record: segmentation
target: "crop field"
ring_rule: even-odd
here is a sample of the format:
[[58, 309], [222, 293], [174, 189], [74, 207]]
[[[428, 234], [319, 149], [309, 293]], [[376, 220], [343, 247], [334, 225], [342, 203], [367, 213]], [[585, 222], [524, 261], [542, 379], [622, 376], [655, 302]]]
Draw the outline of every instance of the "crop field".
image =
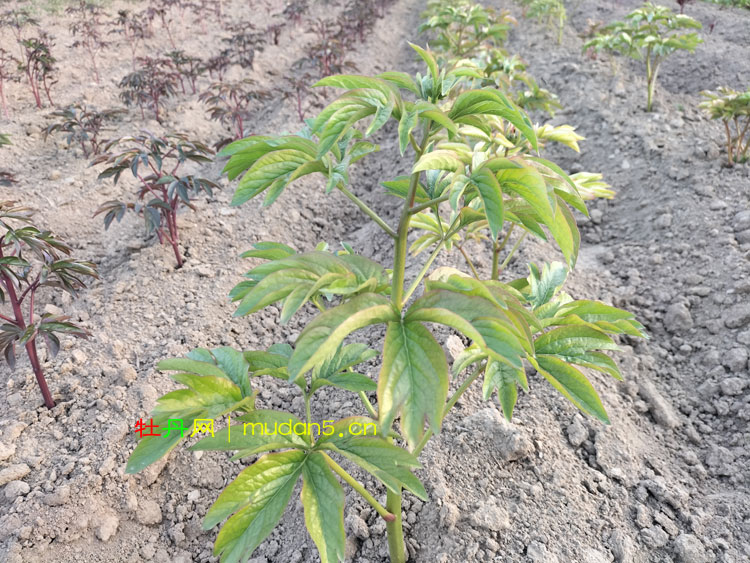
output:
[[245, 563], [744, 563], [750, 559], [750, 1], [741, 0], [318, 0], [0, 0], [0, 562]]

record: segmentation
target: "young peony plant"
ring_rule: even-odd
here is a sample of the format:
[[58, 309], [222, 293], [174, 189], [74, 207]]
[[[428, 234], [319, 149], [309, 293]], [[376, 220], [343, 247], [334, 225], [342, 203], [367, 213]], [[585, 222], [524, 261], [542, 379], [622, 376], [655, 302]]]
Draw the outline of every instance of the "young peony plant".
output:
[[685, 32], [690, 29], [702, 29], [701, 23], [686, 15], [673, 13], [669, 8], [648, 2], [627, 15], [624, 22], [615, 22], [603, 28], [602, 32], [584, 44], [583, 50], [607, 51], [622, 54], [645, 62], [647, 78], [647, 103], [646, 110], [651, 112], [653, 104], [653, 98], [660, 66], [665, 59], [678, 50], [686, 50], [693, 53], [698, 44], [703, 42], [695, 32]]
[[46, 406], [51, 409], [55, 404], [45, 378], [37, 351], [37, 338], [45, 341], [50, 356], [54, 357], [60, 349], [59, 334], [87, 338], [88, 332], [64, 316], [45, 313], [40, 317], [36, 314], [35, 301], [38, 306], [37, 292], [43, 288], [55, 288], [76, 296], [79, 290], [86, 287], [86, 278], [99, 278], [94, 263], [69, 258], [72, 248], [48, 231], [42, 231], [33, 225], [30, 210], [11, 201], [0, 201], [0, 303], [11, 307], [7, 314], [0, 314], [0, 350], [11, 369], [15, 368], [17, 344], [24, 347], [30, 361]]
[[[605, 352], [617, 349], [616, 335], [643, 336], [643, 327], [627, 312], [597, 301], [573, 299], [561, 290], [569, 267], [575, 265], [580, 239], [571, 208], [587, 213], [575, 183], [559, 166], [535, 155], [540, 143], [527, 116], [498, 89], [463, 89], [460, 69], [440, 68], [431, 52], [413, 46], [428, 68], [425, 75], [387, 72], [374, 76], [332, 76], [316, 85], [344, 90], [299, 135], [253, 136], [230, 144], [221, 154], [230, 157], [225, 169], [230, 179], [240, 178], [232, 203], [237, 206], [263, 195], [265, 206], [273, 203], [294, 180], [313, 174], [324, 179], [326, 193], [337, 192], [352, 202], [393, 241], [391, 270], [347, 247], [339, 254], [324, 249], [301, 252], [280, 243], [262, 242], [244, 256], [263, 259], [230, 294], [239, 305], [235, 315], [248, 315], [277, 302], [283, 324], [309, 302], [320, 310], [291, 346], [280, 342], [263, 351], [238, 351], [230, 348], [198, 349], [182, 359], [165, 360], [157, 366], [186, 387], [163, 396], [152, 414], [154, 423], [165, 426], [178, 417], [195, 426], [201, 419], [228, 416], [227, 426], [193, 444], [193, 450], [237, 451], [233, 459], [254, 459], [219, 496], [203, 522], [208, 529], [226, 520], [214, 546], [223, 563], [245, 561], [278, 523], [298, 481], [302, 481], [301, 497], [306, 525], [324, 563], [343, 561], [345, 549], [343, 482], [361, 495], [386, 522], [391, 562], [407, 561], [402, 524], [402, 499], [406, 491], [426, 501], [427, 493], [415, 474], [419, 455], [464, 392], [482, 377], [484, 397], [498, 395], [505, 417], [512, 418], [519, 387], [527, 392], [531, 382], [525, 371], [531, 368], [583, 412], [606, 424], [609, 420], [601, 401], [581, 367], [621, 378], [617, 366]], [[481, 232], [494, 243], [514, 229], [556, 242], [567, 264], [529, 265], [529, 277], [502, 282], [500, 269], [469, 275], [454, 268], [431, 269], [434, 259], [464, 232]], [[411, 175], [384, 182], [389, 193], [401, 200], [398, 225], [392, 226], [358, 197], [349, 176], [350, 166], [379, 149], [367, 139], [377, 132], [392, 132], [402, 157], [410, 162]], [[321, 425], [312, 419], [311, 399], [323, 387], [337, 387], [359, 396], [364, 414]], [[304, 413], [255, 408], [255, 399], [263, 375], [286, 381], [303, 399]], [[430, 242], [431, 253], [414, 279], [406, 280], [409, 235], [419, 218], [441, 224], [441, 233]], [[130, 457], [126, 472], [137, 473], [172, 450], [183, 438], [175, 432], [169, 437], [143, 437]], [[450, 366], [432, 327], [444, 326], [472, 340], [467, 352]], [[386, 488], [384, 505], [352, 475], [352, 469], [369, 473]], [[355, 332], [374, 325], [385, 329], [384, 341], [350, 342]], [[356, 370], [354, 366], [377, 357], [381, 368], [376, 381]], [[474, 138], [478, 134], [514, 139], [519, 151]], [[290, 431], [272, 434], [261, 429], [276, 426]], [[451, 370], [460, 383], [451, 386]]]
[[720, 87], [717, 92], [707, 91], [700, 92], [705, 100], [698, 105], [713, 119], [721, 119], [725, 128], [728, 164], [732, 167], [735, 163], [744, 162], [750, 157], [750, 88], [744, 92], [737, 91], [727, 87]]

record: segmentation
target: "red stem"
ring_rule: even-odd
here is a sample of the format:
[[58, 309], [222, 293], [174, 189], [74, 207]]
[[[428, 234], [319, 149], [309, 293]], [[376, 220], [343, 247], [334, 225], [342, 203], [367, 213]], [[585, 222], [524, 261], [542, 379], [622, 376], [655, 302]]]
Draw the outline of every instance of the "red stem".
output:
[[[48, 387], [41, 367], [36, 348], [36, 337], [26, 343], [25, 347], [46, 406], [51, 410], [55, 404]], [[12, 281], [7, 274], [3, 274], [3, 277], [11, 306], [13, 310], [15, 318], [15, 323], [22, 331], [27, 328], [16, 292]], [[33, 322], [33, 302], [34, 293], [32, 290], [30, 304], [30, 322]]]
[[2, 106], [3, 112], [5, 116], [6, 119], [10, 119], [10, 118], [7, 106], [7, 102], [5, 97], [3, 83], [2, 79], [0, 79], [0, 103]]
[[46, 406], [50, 409], [54, 408], [55, 404], [46, 382], [45, 378], [42, 371], [36, 348], [36, 337], [25, 344], [26, 350], [31, 363]]

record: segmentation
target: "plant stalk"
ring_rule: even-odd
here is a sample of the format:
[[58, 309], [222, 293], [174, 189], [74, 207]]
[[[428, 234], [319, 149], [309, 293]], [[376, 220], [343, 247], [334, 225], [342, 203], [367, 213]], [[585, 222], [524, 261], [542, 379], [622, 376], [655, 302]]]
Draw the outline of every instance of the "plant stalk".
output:
[[386, 522], [390, 522], [395, 519], [394, 515], [379, 503], [364, 487], [361, 483], [360, 483], [324, 452], [321, 452], [330, 468], [336, 473], [348, 484], [364, 498], [378, 513]]
[[412, 207], [410, 210], [410, 214], [415, 214], [425, 209], [429, 208], [446, 201], [450, 198], [450, 194], [445, 195]]
[[407, 557], [403, 533], [402, 520], [402, 495], [389, 490], [387, 492], [386, 508], [394, 519], [386, 522], [386, 527], [390, 558], [391, 563], [406, 563]]
[[[46, 406], [50, 409], [54, 408], [55, 404], [45, 379], [38, 356], [36, 348], [36, 338], [33, 338], [24, 345], [31, 364]], [[21, 330], [25, 330], [27, 327], [21, 308], [21, 304], [16, 293], [13, 283], [9, 276], [3, 275], [8, 296], [15, 318], [15, 323]], [[29, 321], [33, 323], [33, 304], [30, 313], [32, 315]], [[33, 303], [33, 293], [32, 295], [32, 305]]]
[[[410, 211], [413, 205], [421, 172], [416, 172], [411, 175], [409, 187], [401, 215], [397, 231], [392, 282], [392, 302], [398, 311], [402, 310], [403, 305], [405, 266], [407, 252], [408, 232], [411, 215]], [[415, 156], [415, 163], [419, 160], [426, 149], [429, 141], [430, 120], [426, 120], [424, 125], [422, 142]]]
[[[478, 368], [464, 381], [454, 393], [444, 407], [441, 420], [445, 418], [449, 412], [467, 389], [483, 372], [487, 364]], [[417, 458], [433, 434], [432, 430], [428, 429], [425, 433], [420, 441], [412, 453]]]
[[355, 195], [342, 185], [338, 183], [337, 188], [359, 208], [363, 212], [367, 215], [390, 236], [393, 238], [397, 238], [397, 233], [374, 211]]

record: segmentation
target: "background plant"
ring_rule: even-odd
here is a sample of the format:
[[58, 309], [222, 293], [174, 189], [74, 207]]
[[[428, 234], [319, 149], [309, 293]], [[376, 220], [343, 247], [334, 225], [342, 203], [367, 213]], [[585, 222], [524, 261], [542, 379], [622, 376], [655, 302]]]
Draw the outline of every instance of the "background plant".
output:
[[497, 14], [493, 9], [465, 0], [450, 3], [443, 0], [429, 0], [426, 11], [422, 15], [424, 21], [419, 28], [419, 33], [431, 33], [432, 39], [431, 44], [435, 49], [449, 53], [458, 59], [472, 55], [488, 42], [497, 47], [501, 45], [507, 40], [509, 29], [518, 22], [507, 11]]
[[518, 0], [524, 10], [524, 16], [532, 19], [536, 19], [539, 23], [543, 23], [551, 30], [556, 29], [558, 45], [562, 43], [562, 36], [567, 16], [566, 10], [562, 0]]
[[[24, 37], [24, 30], [29, 27], [39, 27], [39, 20], [34, 16], [29, 8], [24, 7], [22, 8], [12, 9], [4, 11], [0, 16], [0, 28], [5, 27], [11, 29], [16, 40], [20, 47]], [[21, 56], [24, 53], [23, 48], [20, 49]]]
[[299, 25], [302, 21], [302, 17], [309, 9], [308, 0], [289, 0], [282, 11], [279, 15], [285, 18], [286, 20], [291, 22], [295, 25]]
[[179, 82], [179, 76], [169, 58], [139, 57], [138, 62], [138, 68], [124, 77], [118, 85], [121, 90], [120, 98], [126, 106], [138, 105], [140, 109], [142, 118], [145, 119], [144, 107], [148, 106], [154, 113], [157, 121], [161, 122], [161, 109], [164, 103], [164, 99], [176, 95]]
[[125, 38], [128, 44], [131, 54], [131, 58], [133, 70], [135, 70], [137, 57], [138, 48], [145, 38], [150, 36], [148, 25], [140, 15], [127, 10], [119, 10], [117, 16], [110, 24], [111, 28], [110, 33], [115, 33], [122, 34]]
[[207, 70], [205, 65], [199, 57], [188, 55], [183, 51], [172, 51], [166, 54], [166, 57], [170, 59], [175, 70], [183, 92], [186, 93], [183, 80], [187, 80], [190, 85], [193, 94], [197, 93], [197, 81]]
[[101, 205], [94, 215], [104, 214], [105, 230], [114, 220], [121, 221], [126, 211], [130, 210], [143, 217], [148, 235], [155, 233], [161, 245], [167, 243], [172, 247], [178, 268], [182, 267], [184, 261], [179, 248], [179, 237], [177, 221], [178, 211], [183, 206], [196, 210], [190, 199], [201, 191], [211, 195], [213, 189], [219, 187], [214, 182], [196, 175], [182, 173], [182, 169], [188, 161], [199, 164], [210, 162], [211, 149], [199, 142], [190, 140], [184, 134], [172, 134], [162, 137], [145, 132], [141, 135], [112, 140], [105, 147], [106, 152], [95, 159], [91, 165], [106, 164], [106, 168], [99, 174], [99, 179], [112, 178], [116, 184], [123, 172], [130, 171], [139, 184], [135, 202], [108, 201]]
[[80, 289], [85, 287], [85, 278], [98, 278], [94, 263], [70, 259], [72, 249], [48, 231], [42, 231], [32, 224], [29, 209], [8, 201], [0, 202], [0, 228], [3, 234], [0, 238], [0, 303], [10, 305], [11, 313], [0, 315], [5, 324], [0, 325], [0, 348], [6, 361], [11, 368], [15, 367], [16, 345], [23, 346], [29, 358], [46, 406], [51, 409], [55, 404], [46, 382], [37, 351], [37, 339], [41, 337], [45, 342], [51, 358], [58, 353], [60, 346], [59, 334], [81, 337], [89, 336], [87, 332], [64, 316], [56, 316], [44, 313], [40, 318], [35, 312], [35, 298], [38, 291], [43, 288], [59, 289], [75, 296]]
[[205, 67], [208, 72], [210, 77], [215, 80], [221, 81], [224, 79], [224, 75], [229, 66], [231, 61], [228, 55], [224, 53], [219, 53], [221, 54], [208, 58], [205, 64]]
[[652, 110], [654, 92], [660, 66], [667, 57], [678, 50], [686, 50], [692, 53], [702, 41], [695, 32], [684, 33], [688, 29], [701, 29], [701, 23], [692, 18], [681, 14], [674, 14], [669, 8], [648, 2], [641, 7], [628, 14], [623, 22], [615, 22], [603, 28], [599, 34], [584, 44], [584, 49], [605, 50], [625, 55], [645, 62], [647, 79], [647, 112]]
[[308, 27], [308, 32], [313, 33], [316, 37], [315, 41], [307, 46], [305, 60], [311, 62], [317, 67], [319, 76], [323, 77], [342, 72], [346, 69], [357, 69], [354, 64], [345, 59], [348, 52], [348, 46], [344, 41], [340, 24], [332, 20], [326, 20], [318, 18]]
[[750, 0], [704, 0], [704, 1], [725, 6], [740, 7], [750, 9]]
[[173, 22], [169, 8], [165, 2], [156, 5], [154, 4], [149, 5], [142, 13], [149, 22], [150, 27], [155, 19], [159, 19], [161, 23], [162, 28], [166, 31], [168, 39], [172, 49], [176, 50], [178, 49], [172, 33], [172, 22]]
[[9, 119], [9, 112], [5, 92], [5, 86], [8, 82], [18, 80], [17, 74], [12, 70], [18, 67], [18, 61], [11, 54], [11, 53], [0, 47], [0, 106], [1, 106], [6, 119]]
[[[569, 268], [575, 264], [580, 237], [570, 208], [587, 211], [574, 182], [558, 165], [534, 155], [540, 144], [529, 118], [499, 90], [465, 88], [462, 69], [441, 68], [433, 54], [414, 46], [426, 66], [425, 74], [383, 73], [377, 76], [331, 76], [317, 84], [344, 90], [299, 135], [253, 136], [233, 143], [221, 153], [231, 158], [224, 169], [230, 179], [240, 178], [232, 203], [237, 206], [261, 195], [268, 206], [296, 179], [311, 174], [322, 176], [327, 192], [338, 191], [393, 239], [392, 271], [348, 248], [337, 255], [322, 248], [304, 253], [279, 243], [259, 243], [244, 256], [268, 260], [250, 271], [230, 295], [238, 304], [237, 315], [246, 315], [277, 303], [283, 323], [309, 302], [321, 311], [302, 331], [293, 346], [277, 344], [264, 351], [194, 350], [187, 358], [162, 361], [158, 369], [178, 372], [171, 378], [187, 387], [162, 397], [152, 415], [157, 422], [180, 416], [190, 424], [197, 418], [234, 415], [239, 422], [192, 446], [197, 450], [239, 450], [234, 459], [263, 454], [228, 486], [209, 511], [203, 524], [208, 529], [228, 518], [217, 538], [214, 551], [226, 562], [245, 561], [278, 522], [300, 477], [306, 525], [324, 563], [340, 561], [344, 555], [344, 494], [339, 479], [359, 493], [386, 522], [391, 562], [406, 561], [401, 519], [403, 490], [426, 499], [424, 488], [412, 472], [422, 449], [464, 392], [483, 375], [485, 398], [497, 394], [506, 417], [511, 418], [519, 388], [529, 389], [525, 366], [530, 366], [584, 412], [606, 423], [608, 419], [602, 403], [578, 365], [619, 377], [615, 362], [602, 351], [616, 349], [614, 334], [642, 335], [642, 328], [629, 313], [595, 301], [573, 299], [561, 290]], [[484, 231], [491, 241], [508, 240], [511, 229], [555, 242], [567, 264], [529, 265], [529, 277], [501, 282], [508, 275], [495, 264], [490, 272], [467, 274], [452, 268], [429, 269], [448, 243], [467, 230]], [[355, 194], [348, 168], [379, 148], [366, 139], [377, 132], [391, 133], [412, 173], [386, 182], [387, 192], [401, 200], [398, 224], [394, 228]], [[317, 390], [332, 385], [358, 394], [365, 415], [336, 421], [330, 437], [308, 432], [286, 438], [241, 432], [243, 423], [311, 422], [311, 400]], [[304, 398], [304, 414], [254, 408], [257, 378], [264, 374], [287, 381]], [[416, 277], [406, 284], [409, 232], [418, 216], [445, 226]], [[451, 367], [428, 325], [442, 325], [465, 335], [473, 344], [451, 368], [462, 383], [448, 396]], [[373, 356], [369, 344], [347, 340], [356, 330], [375, 325], [385, 328], [377, 383], [353, 369]], [[129, 459], [127, 472], [137, 472], [172, 450], [183, 439], [177, 434], [170, 438], [143, 438]], [[385, 507], [333, 458], [350, 462], [377, 478], [387, 488]], [[509, 151], [500, 143], [476, 141], [478, 134], [507, 138], [512, 127], [518, 151]], [[355, 436], [350, 430], [351, 421], [375, 424], [377, 435]]]
[[245, 79], [237, 82], [218, 82], [211, 85], [208, 90], [201, 94], [199, 98], [207, 107], [210, 118], [230, 127], [233, 131], [233, 136], [227, 140], [220, 141], [220, 145], [242, 138], [244, 134], [244, 123], [250, 104], [255, 101], [271, 99], [272, 95], [267, 91], [257, 88], [257, 82], [251, 79]]
[[68, 7], [65, 11], [77, 19], [69, 26], [70, 33], [77, 38], [72, 47], [83, 47], [87, 53], [91, 62], [97, 84], [100, 83], [100, 76], [96, 60], [98, 53], [108, 45], [103, 36], [101, 19], [104, 13], [99, 6], [94, 3], [84, 0], [80, 0], [78, 5]]
[[245, 69], [252, 69], [256, 51], [262, 51], [267, 39], [265, 33], [261, 32], [255, 31], [255, 26], [249, 22], [238, 22], [226, 27], [233, 34], [229, 37], [222, 40], [228, 47], [222, 52], [233, 62]]
[[113, 120], [126, 112], [121, 109], [108, 109], [99, 111], [95, 108], [81, 103], [76, 103], [62, 110], [57, 110], [51, 113], [50, 117], [58, 118], [56, 122], [49, 125], [44, 132], [45, 141], [51, 133], [67, 133], [66, 142], [69, 148], [73, 143], [80, 144], [84, 158], [98, 154], [101, 143], [99, 136], [106, 121]]
[[700, 93], [705, 99], [699, 106], [713, 119], [719, 119], [723, 122], [725, 131], [728, 163], [731, 167], [735, 163], [747, 161], [750, 156], [750, 89], [744, 92], [740, 92], [727, 87], [720, 87], [717, 92], [705, 91]]
[[56, 60], [51, 53], [52, 41], [49, 35], [43, 31], [39, 31], [37, 36], [27, 39], [22, 39], [20, 43], [23, 50], [23, 56], [18, 65], [19, 71], [25, 74], [38, 108], [42, 108], [42, 98], [41, 89], [43, 88], [50, 105], [54, 105], [50, 94], [50, 88], [56, 81], [54, 77]]
[[[11, 173], [6, 171], [0, 170], [0, 182], [4, 183], [9, 184], [15, 181], [14, 177]], [[0, 133], [0, 149], [4, 146], [12, 144], [10, 140], [10, 136], [7, 134]]]
[[298, 61], [293, 67], [292, 71], [286, 78], [287, 86], [282, 93], [283, 97], [289, 99], [293, 99], [298, 118], [300, 122], [304, 122], [305, 115], [311, 104], [307, 99], [313, 94], [311, 90], [310, 86], [314, 81], [312, 72], [304, 70], [304, 61]]

